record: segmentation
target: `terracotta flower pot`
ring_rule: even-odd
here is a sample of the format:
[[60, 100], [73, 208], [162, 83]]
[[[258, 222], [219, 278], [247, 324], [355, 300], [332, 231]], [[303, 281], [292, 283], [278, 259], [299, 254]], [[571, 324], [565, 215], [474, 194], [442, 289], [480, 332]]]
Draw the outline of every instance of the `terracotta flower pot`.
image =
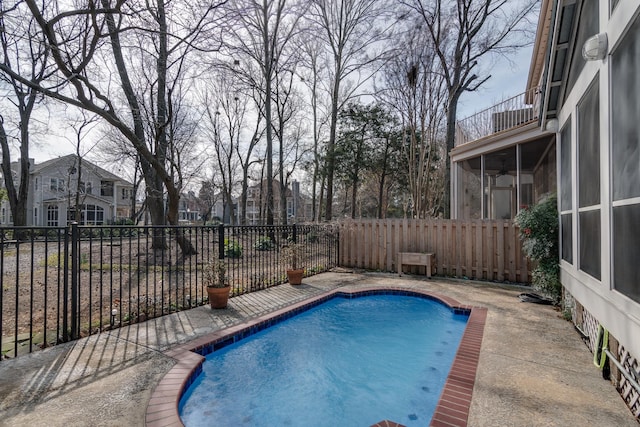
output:
[[209, 298], [209, 302], [211, 309], [217, 309], [224, 308], [227, 306], [230, 290], [230, 286], [221, 288], [206, 287]]
[[288, 282], [292, 285], [301, 285], [304, 274], [304, 269], [296, 269], [294, 270], [287, 270]]

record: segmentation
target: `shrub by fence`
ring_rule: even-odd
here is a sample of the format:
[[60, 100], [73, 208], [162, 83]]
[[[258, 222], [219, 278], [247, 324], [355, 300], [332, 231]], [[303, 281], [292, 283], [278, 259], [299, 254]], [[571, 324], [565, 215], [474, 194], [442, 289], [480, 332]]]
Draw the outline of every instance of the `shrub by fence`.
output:
[[[0, 336], [1, 358], [12, 357], [51, 345], [106, 330], [206, 304], [207, 294], [202, 282], [204, 266], [212, 260], [223, 259], [226, 264], [233, 296], [270, 287], [286, 281], [286, 266], [279, 262], [280, 247], [292, 240], [303, 244], [305, 275], [309, 275], [328, 270], [338, 264], [337, 229], [317, 225], [291, 226], [201, 226], [160, 227], [114, 226], [71, 226], [67, 227], [0, 228], [0, 276], [3, 282], [0, 297]], [[198, 253], [184, 257], [175, 236], [185, 236]], [[164, 249], [153, 249], [154, 242], [164, 244]]]
[[[339, 262], [341, 266], [393, 272], [397, 271], [397, 256], [399, 252], [429, 252], [436, 254], [436, 274], [442, 276], [471, 278], [475, 279], [529, 283], [531, 279], [529, 261], [523, 252], [517, 228], [513, 221], [499, 220], [397, 220], [354, 220], [341, 223], [340, 232], [340, 258]], [[424, 274], [418, 267], [407, 267], [413, 272]]]

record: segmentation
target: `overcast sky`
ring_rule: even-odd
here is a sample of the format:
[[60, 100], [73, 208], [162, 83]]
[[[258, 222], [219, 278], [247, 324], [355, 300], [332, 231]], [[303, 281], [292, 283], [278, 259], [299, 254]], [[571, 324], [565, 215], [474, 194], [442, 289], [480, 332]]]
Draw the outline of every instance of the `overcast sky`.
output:
[[[478, 92], [467, 93], [461, 98], [458, 108], [458, 120], [462, 119], [501, 102], [506, 99], [525, 92], [532, 51], [532, 46], [522, 49], [514, 56], [514, 60], [510, 62], [503, 58], [498, 58], [490, 71], [491, 77]], [[52, 133], [60, 133], [65, 130], [57, 126], [58, 132], [50, 132], [48, 141], [44, 141], [31, 149], [31, 157], [35, 158], [37, 163], [53, 158], [73, 153], [75, 149], [74, 143], [59, 136], [55, 137]], [[92, 160], [98, 160], [93, 153], [89, 153], [88, 158]]]
[[479, 111], [483, 110], [501, 102], [506, 99], [525, 92], [533, 47], [533, 45], [522, 49], [514, 56], [513, 64], [501, 57], [492, 68], [490, 72], [492, 77], [483, 87], [476, 92], [469, 92], [462, 96], [457, 112], [458, 120], [463, 119]]

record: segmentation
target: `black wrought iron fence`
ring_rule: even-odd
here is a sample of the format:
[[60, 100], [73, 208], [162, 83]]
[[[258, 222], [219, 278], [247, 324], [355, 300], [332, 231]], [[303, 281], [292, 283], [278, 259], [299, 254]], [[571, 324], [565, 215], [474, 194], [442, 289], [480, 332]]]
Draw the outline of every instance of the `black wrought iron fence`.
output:
[[74, 224], [68, 227], [24, 227], [0, 228], [0, 276], [3, 282], [0, 297], [0, 343], [2, 359], [16, 356], [58, 343], [205, 304], [208, 297], [203, 282], [204, 270], [209, 262], [224, 259], [232, 290], [232, 296], [263, 289], [286, 282], [286, 266], [280, 256], [281, 248], [293, 242], [300, 243], [306, 276], [329, 270], [338, 263], [338, 229], [323, 225], [261, 226], [79, 226]]

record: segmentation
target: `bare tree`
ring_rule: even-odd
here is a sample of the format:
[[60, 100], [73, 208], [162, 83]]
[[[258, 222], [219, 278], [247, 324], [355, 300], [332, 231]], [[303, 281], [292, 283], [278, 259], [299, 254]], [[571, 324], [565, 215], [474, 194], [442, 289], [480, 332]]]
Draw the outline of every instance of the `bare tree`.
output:
[[[240, 200], [240, 204], [239, 208], [241, 213], [240, 221], [242, 225], [246, 225], [247, 215], [247, 208], [248, 192], [250, 173], [253, 165], [261, 161], [253, 155], [266, 130], [263, 121], [264, 117], [260, 114], [256, 114], [256, 118], [253, 126], [249, 134], [248, 141], [243, 145], [239, 140], [236, 152], [242, 171], [241, 193]], [[251, 92], [253, 96], [251, 98], [256, 106], [257, 104], [256, 90], [254, 88]], [[244, 122], [244, 116], [242, 121]]]
[[233, 209], [233, 195], [234, 185], [237, 179], [238, 164], [236, 154], [238, 144], [244, 116], [246, 109], [246, 101], [240, 99], [232, 81], [230, 73], [222, 71], [218, 76], [205, 90], [202, 103], [205, 108], [203, 127], [207, 133], [207, 137], [212, 143], [217, 167], [213, 170], [218, 170], [222, 181], [221, 187], [225, 209], [225, 215], [228, 211], [230, 221], [234, 225], [236, 218], [236, 213]]
[[394, 60], [389, 62], [384, 69], [384, 88], [378, 90], [378, 96], [397, 112], [401, 118], [403, 133], [403, 164], [407, 166], [405, 171], [410, 195], [410, 206], [411, 216], [422, 218], [434, 214], [440, 206], [443, 190], [436, 179], [439, 170], [444, 168], [441, 152], [444, 148], [444, 128], [447, 93], [446, 84], [435, 55], [431, 40], [418, 30], [409, 29], [394, 43], [397, 47], [394, 52]]
[[321, 201], [323, 197], [323, 190], [324, 186], [320, 183], [319, 196], [318, 191], [319, 181], [323, 181], [320, 167], [321, 163], [321, 142], [329, 116], [323, 109], [323, 93], [329, 92], [322, 85], [324, 81], [323, 66], [323, 51], [319, 41], [311, 37], [306, 37], [302, 42], [299, 48], [301, 52], [301, 77], [309, 92], [309, 101], [312, 117], [312, 136], [313, 140], [312, 155], [312, 217], [315, 221], [319, 221], [322, 216]]
[[[0, 42], [2, 47], [0, 68], [6, 72], [0, 73], [0, 83], [9, 89], [5, 96], [3, 107], [13, 110], [7, 114], [0, 114], [0, 149], [3, 153], [1, 166], [7, 195], [15, 226], [25, 226], [27, 222], [27, 200], [29, 185], [29, 173], [30, 131], [32, 115], [37, 104], [43, 100], [42, 94], [34, 88], [50, 76], [51, 71], [48, 66], [49, 47], [44, 41], [44, 36], [31, 17], [15, 19], [16, 15], [27, 15], [24, 5], [20, 2], [9, 4], [2, 2], [0, 6]], [[19, 143], [19, 176], [14, 177], [11, 168], [11, 152], [10, 141], [13, 137]], [[7, 131], [10, 125], [9, 121], [14, 124], [16, 132]]]
[[325, 170], [327, 181], [325, 220], [331, 220], [332, 216], [333, 186], [335, 166], [335, 147], [338, 113], [351, 98], [361, 89], [361, 85], [376, 71], [368, 68], [380, 61], [384, 57], [374, 50], [387, 35], [388, 27], [382, 27], [387, 10], [380, 0], [313, 0], [310, 18], [318, 30], [318, 35], [325, 44], [330, 53], [329, 65], [330, 81], [329, 89], [331, 102], [330, 115], [329, 137], [326, 149], [326, 163]]
[[144, 187], [144, 178], [141, 167], [140, 155], [130, 143], [124, 138], [122, 134], [112, 127], [108, 127], [102, 133], [102, 137], [100, 142], [95, 149], [102, 161], [106, 161], [117, 166], [120, 171], [133, 185], [129, 211], [130, 213], [129, 219], [135, 224], [141, 221], [146, 210], [146, 199], [139, 207], [137, 203], [138, 195]]
[[199, 212], [204, 224], [206, 224], [211, 218], [211, 213], [213, 208], [219, 200], [220, 190], [216, 184], [215, 174], [209, 178], [201, 182], [201, 186], [198, 193], [198, 198]]
[[[69, 177], [66, 181], [70, 184], [67, 189], [69, 193], [68, 200], [68, 210], [73, 211], [75, 215], [73, 220], [83, 223], [83, 211], [82, 207], [85, 203], [86, 196], [89, 191], [83, 180], [83, 159], [86, 153], [92, 149], [83, 150], [82, 144], [86, 137], [96, 125], [98, 118], [94, 115], [90, 115], [85, 111], [81, 109], [79, 117], [70, 124], [74, 132], [75, 160], [75, 164], [69, 169]], [[75, 186], [70, 185], [72, 176], [75, 176]]]
[[401, 0], [411, 13], [410, 20], [423, 27], [431, 40], [447, 88], [446, 113], [446, 149], [445, 160], [446, 172], [444, 206], [445, 217], [450, 217], [450, 168], [449, 153], [454, 146], [457, 106], [461, 95], [466, 91], [475, 91], [491, 77], [480, 72], [479, 61], [490, 54], [504, 54], [529, 43], [526, 39], [519, 37], [524, 31], [532, 31], [526, 20], [538, 2], [534, 0], [521, 0], [516, 2], [505, 0]]
[[[274, 132], [278, 142], [278, 166], [280, 201], [280, 217], [282, 225], [288, 222], [287, 214], [287, 205], [286, 192], [289, 179], [305, 150], [301, 146], [301, 141], [304, 130], [302, 123], [296, 119], [302, 116], [302, 104], [295, 80], [295, 69], [297, 65], [297, 55], [293, 54], [288, 56], [290, 68], [276, 70], [276, 75], [273, 98], [276, 109], [276, 114], [274, 126]], [[294, 123], [298, 125], [288, 126]]]
[[[44, 8], [33, 0], [24, 0], [31, 14], [44, 35], [57, 71], [57, 81], [31, 83], [19, 73], [0, 63], [0, 70], [23, 83], [28, 84], [46, 95], [97, 114], [120, 132], [133, 146], [139, 154], [146, 185], [147, 201], [154, 224], [177, 224], [180, 189], [174, 180], [170, 165], [168, 128], [171, 121], [169, 104], [174, 84], [184, 74], [187, 54], [197, 48], [197, 43], [210, 28], [212, 21], [212, 14], [219, 4], [202, 7], [185, 3], [166, 3], [162, 0], [141, 4], [103, 0], [98, 4], [91, 2], [74, 9], [67, 9], [58, 4], [56, 8]], [[153, 134], [148, 138], [140, 101], [140, 93], [133, 83], [132, 74], [140, 70], [155, 69], [156, 74], [152, 86], [147, 93], [155, 98]], [[184, 255], [195, 253], [194, 247], [181, 234], [176, 237]], [[165, 248], [164, 236], [160, 232], [153, 235], [153, 248]], [[109, 70], [114, 67], [114, 74], [118, 78], [105, 80], [102, 75], [105, 67]], [[165, 214], [163, 188], [166, 190], [168, 208]], [[130, 43], [137, 38], [145, 40], [145, 44]], [[126, 100], [124, 106], [117, 103], [122, 99]], [[151, 146], [146, 143], [150, 140], [154, 141]]]
[[[243, 77], [249, 86], [260, 91], [262, 102], [260, 106], [260, 112], [265, 119], [266, 151], [266, 177], [267, 181], [266, 196], [266, 222], [270, 225], [274, 223], [273, 170], [273, 92], [276, 79], [276, 70], [282, 69], [287, 45], [292, 41], [298, 30], [298, 22], [305, 9], [306, 2], [302, 1], [272, 0], [241, 0], [234, 2], [233, 14], [234, 20], [238, 25], [233, 27], [230, 33], [234, 39], [228, 41], [230, 51], [242, 58], [249, 64], [243, 70]], [[259, 70], [259, 78], [253, 74], [254, 69]]]

